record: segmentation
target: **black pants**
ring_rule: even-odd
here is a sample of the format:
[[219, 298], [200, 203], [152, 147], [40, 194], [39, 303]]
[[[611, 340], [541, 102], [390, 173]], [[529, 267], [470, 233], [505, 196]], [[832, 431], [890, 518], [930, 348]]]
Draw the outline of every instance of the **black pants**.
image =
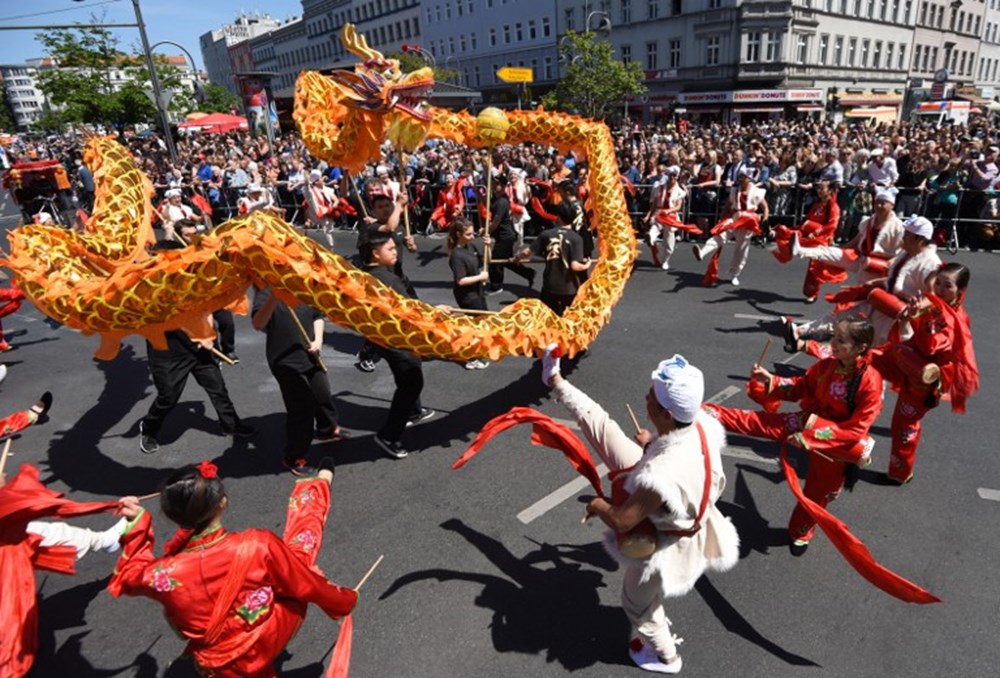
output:
[[207, 393], [218, 415], [223, 432], [231, 434], [240, 421], [229, 395], [220, 370], [212, 355], [206, 350], [202, 349], [195, 352], [176, 352], [149, 350], [148, 362], [157, 396], [142, 423], [144, 434], [156, 438], [167, 415], [176, 405], [183, 391], [189, 375], [193, 375], [196, 381]]
[[331, 394], [329, 382], [326, 374], [317, 365], [307, 370], [277, 364], [270, 366], [273, 374], [279, 385], [286, 412], [285, 430], [286, 434], [285, 456], [290, 459], [304, 458], [313, 440], [314, 433], [321, 437], [328, 437], [336, 430], [338, 422], [338, 413]]
[[572, 304], [575, 299], [575, 293], [571, 295], [555, 294], [547, 291], [543, 289], [540, 295], [541, 301], [553, 311], [557, 315], [561, 317], [567, 308]]
[[420, 396], [424, 385], [424, 379], [422, 371], [422, 362], [420, 358], [408, 352], [379, 346], [375, 349], [386, 361], [392, 372], [396, 386], [386, 421], [378, 433], [380, 437], [390, 442], [400, 441], [409, 418], [421, 410]]
[[[534, 270], [523, 264], [489, 264], [489, 279], [490, 287], [495, 290], [502, 287], [504, 279], [504, 269], [507, 268], [525, 279], [531, 285], [534, 279], [535, 274]], [[491, 253], [491, 259], [508, 259], [513, 257], [516, 239], [510, 238], [498, 238], [493, 241]]]
[[225, 309], [219, 309], [212, 314], [217, 330], [217, 336], [216, 341], [217, 349], [227, 355], [235, 354], [235, 326], [232, 312]]

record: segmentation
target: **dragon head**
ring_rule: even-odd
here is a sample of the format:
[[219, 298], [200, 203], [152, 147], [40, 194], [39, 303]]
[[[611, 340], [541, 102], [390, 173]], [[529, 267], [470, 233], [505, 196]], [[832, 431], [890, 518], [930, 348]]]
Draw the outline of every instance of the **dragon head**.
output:
[[428, 122], [432, 116], [424, 109], [422, 97], [434, 86], [434, 78], [431, 68], [424, 67], [410, 73], [401, 73], [398, 60], [384, 57], [381, 53], [368, 46], [365, 37], [357, 33], [354, 24], [347, 23], [341, 29], [341, 41], [346, 49], [364, 60], [357, 64], [354, 71], [336, 71], [328, 77], [338, 85], [343, 95], [341, 101], [345, 105], [385, 114], [395, 111], [404, 113], [424, 122]]

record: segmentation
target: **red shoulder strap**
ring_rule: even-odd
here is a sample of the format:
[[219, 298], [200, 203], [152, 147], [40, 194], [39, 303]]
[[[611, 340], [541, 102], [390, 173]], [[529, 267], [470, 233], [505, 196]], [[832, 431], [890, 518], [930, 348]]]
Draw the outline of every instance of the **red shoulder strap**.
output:
[[705, 432], [701, 424], [697, 422], [695, 424], [699, 435], [704, 462], [705, 478], [703, 486], [703, 493], [698, 512], [694, 522], [694, 526], [688, 530], [676, 530], [666, 531], [665, 533], [673, 536], [684, 537], [692, 536], [700, 530], [703, 517], [708, 504], [711, 486], [711, 460]]

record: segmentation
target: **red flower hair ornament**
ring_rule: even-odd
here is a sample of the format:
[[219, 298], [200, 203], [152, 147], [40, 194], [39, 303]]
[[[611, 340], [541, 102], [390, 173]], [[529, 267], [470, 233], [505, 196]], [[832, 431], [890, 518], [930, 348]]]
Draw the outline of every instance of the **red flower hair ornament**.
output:
[[204, 479], [212, 479], [217, 478], [218, 474], [217, 466], [209, 460], [204, 460], [196, 465], [195, 467]]

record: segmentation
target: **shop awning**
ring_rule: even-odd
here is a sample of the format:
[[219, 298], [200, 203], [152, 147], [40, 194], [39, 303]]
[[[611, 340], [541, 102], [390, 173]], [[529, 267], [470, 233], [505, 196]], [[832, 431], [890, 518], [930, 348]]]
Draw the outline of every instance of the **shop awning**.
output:
[[989, 104], [991, 100], [982, 97], [971, 93], [956, 92], [955, 97], [972, 103], [978, 106], [985, 106]]
[[867, 96], [863, 97], [842, 97], [839, 101], [839, 105], [843, 107], [870, 106], [900, 106], [903, 102], [902, 97], [894, 96]]
[[824, 110], [823, 105], [811, 104], [797, 106], [797, 110], [801, 112], [820, 112]]
[[782, 112], [785, 110], [781, 107], [736, 107], [732, 110], [739, 113], [761, 113]]

